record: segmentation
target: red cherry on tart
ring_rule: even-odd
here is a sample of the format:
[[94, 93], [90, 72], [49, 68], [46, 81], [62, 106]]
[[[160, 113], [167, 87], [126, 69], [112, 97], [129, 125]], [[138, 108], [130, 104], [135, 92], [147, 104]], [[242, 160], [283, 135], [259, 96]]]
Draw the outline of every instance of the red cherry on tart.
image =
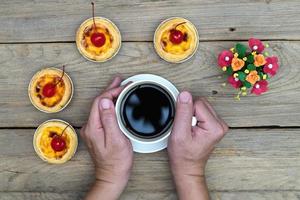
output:
[[186, 19], [179, 17], [173, 17], [163, 21], [157, 28], [154, 35], [154, 46], [157, 53], [160, 57], [166, 61], [173, 63], [180, 63], [185, 61], [192, 57], [196, 51], [198, 47], [199, 42], [199, 38], [197, 30], [195, 26], [191, 22]]
[[92, 6], [93, 20], [94, 25], [93, 28], [95, 32], [93, 33], [92, 33], [91, 37], [91, 41], [93, 45], [97, 47], [101, 47], [105, 44], [106, 40], [105, 34], [98, 32], [97, 33], [97, 29], [95, 21], [94, 6], [94, 2], [91, 2]]
[[179, 44], [183, 41], [184, 37], [183, 33], [181, 31], [174, 29], [170, 31], [170, 33], [169, 40], [174, 44]]
[[43, 96], [44, 96], [49, 98], [54, 96], [56, 92], [56, 85], [52, 83], [50, 83], [46, 84], [43, 88], [42, 92]]
[[103, 46], [105, 44], [106, 40], [105, 35], [102, 33], [100, 33], [96, 32], [92, 34], [91, 38], [91, 42], [92, 42], [94, 46], [99, 47]]
[[49, 120], [41, 124], [37, 129], [34, 135], [33, 141], [33, 145], [35, 150], [37, 154], [41, 159], [50, 163], [57, 164], [61, 164], [66, 162], [71, 159], [76, 151], [78, 144], [77, 134], [72, 126], [66, 122], [61, 120], [53, 119], [54, 120]]
[[180, 25], [184, 24], [187, 22], [183, 22], [178, 24], [174, 27], [176, 28], [171, 29], [170, 32], [169, 40], [174, 44], [179, 44], [183, 41], [185, 36], [184, 35], [182, 31], [175, 29]]
[[65, 108], [71, 100], [73, 92], [73, 85], [71, 80], [69, 76], [65, 73], [64, 66], [62, 70], [55, 68], [46, 68], [39, 71], [35, 74], [31, 80], [28, 88], [28, 92], [31, 103], [38, 109], [43, 112], [52, 113], [58, 112]]
[[63, 137], [64, 134], [66, 129], [71, 125], [69, 123], [63, 130], [61, 134], [62, 135], [54, 135], [51, 141], [51, 146], [54, 151], [57, 152], [64, 151], [62, 150], [66, 149], [66, 142], [64, 138]]
[[56, 93], [56, 87], [63, 79], [63, 77], [65, 73], [65, 66], [63, 66], [63, 69], [61, 77], [58, 79], [60, 80], [55, 83], [48, 83], [43, 87], [42, 92], [42, 93], [44, 97], [49, 97], [47, 98], [53, 97]]
[[66, 143], [64, 139], [60, 136], [56, 136], [52, 139], [51, 144], [51, 146], [53, 150], [57, 152], [62, 151], [66, 148]]
[[98, 62], [104, 62], [114, 57], [118, 52], [120, 48], [121, 44], [121, 36], [120, 32], [117, 27], [113, 22], [108, 19], [103, 17], [95, 17], [95, 6], [92, 1], [92, 17], [86, 20], [81, 24], [76, 33], [76, 44], [79, 51], [85, 58], [91, 61]]

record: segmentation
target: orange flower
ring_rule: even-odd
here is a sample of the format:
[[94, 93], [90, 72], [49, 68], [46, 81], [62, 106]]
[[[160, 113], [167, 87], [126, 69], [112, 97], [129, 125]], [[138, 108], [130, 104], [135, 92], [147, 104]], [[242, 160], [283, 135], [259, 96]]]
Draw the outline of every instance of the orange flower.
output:
[[258, 81], [260, 80], [260, 76], [258, 75], [257, 71], [252, 71], [247, 75], [246, 80], [253, 85]]
[[266, 62], [265, 57], [261, 54], [257, 54], [259, 55], [254, 55], [254, 65], [257, 67], [261, 66], [265, 64], [266, 64]]
[[231, 64], [233, 71], [238, 71], [238, 70], [242, 69], [245, 63], [243, 60], [236, 57], [235, 56], [232, 60]]

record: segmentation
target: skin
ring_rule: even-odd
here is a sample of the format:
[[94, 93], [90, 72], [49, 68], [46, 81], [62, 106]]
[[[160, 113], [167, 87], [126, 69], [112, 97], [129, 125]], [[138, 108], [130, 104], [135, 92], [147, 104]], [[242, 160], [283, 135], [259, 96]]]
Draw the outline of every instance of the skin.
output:
[[[176, 108], [176, 114], [172, 133], [169, 139], [168, 148], [168, 154], [170, 162], [170, 166], [179, 199], [200, 200], [209, 200], [209, 195], [205, 179], [205, 167], [208, 159], [215, 146], [222, 138], [228, 130], [226, 123], [217, 115], [206, 99], [198, 99], [194, 101], [191, 94], [186, 91], [182, 91], [178, 97]], [[122, 133], [118, 126], [115, 112], [114, 103], [123, 88], [120, 84], [122, 80], [120, 77], [116, 77], [103, 93], [95, 99], [92, 105], [89, 118], [86, 124], [81, 130], [81, 135], [87, 146], [95, 165], [95, 181], [85, 198], [87, 200], [96, 200], [100, 199], [113, 200], [118, 199], [126, 187], [132, 169], [133, 161], [133, 151], [131, 143]], [[192, 116], [196, 117], [198, 122], [197, 126], [191, 127]]]

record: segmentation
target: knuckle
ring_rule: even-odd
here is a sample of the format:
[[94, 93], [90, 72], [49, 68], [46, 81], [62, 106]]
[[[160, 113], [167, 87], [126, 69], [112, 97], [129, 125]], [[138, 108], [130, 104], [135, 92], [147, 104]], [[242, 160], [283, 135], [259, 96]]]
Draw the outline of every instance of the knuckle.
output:
[[86, 125], [84, 126], [80, 129], [80, 136], [83, 138], [85, 138], [86, 132], [85, 134], [86, 129]]
[[103, 122], [106, 123], [106, 122], [109, 123], [113, 121], [115, 116], [113, 112], [108, 111], [104, 111], [103, 116]]
[[229, 130], [229, 129], [228, 125], [224, 122], [223, 124], [224, 130], [225, 135]]
[[205, 105], [204, 101], [200, 98], [196, 100], [195, 103], [196, 108], [197, 107], [201, 107], [205, 106]]
[[224, 128], [223, 127], [220, 123], [217, 123], [216, 126], [216, 130], [215, 130], [217, 135], [220, 136], [224, 136], [225, 132]]

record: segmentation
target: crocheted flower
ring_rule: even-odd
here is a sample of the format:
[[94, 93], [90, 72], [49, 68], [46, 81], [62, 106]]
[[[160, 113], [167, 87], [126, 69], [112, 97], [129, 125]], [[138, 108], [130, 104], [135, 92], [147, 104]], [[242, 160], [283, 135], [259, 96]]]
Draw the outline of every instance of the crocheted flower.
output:
[[266, 61], [264, 56], [261, 54], [257, 54], [259, 55], [254, 55], [254, 65], [257, 67], [261, 67], [259, 66], [265, 65]]
[[260, 76], [259, 76], [257, 71], [251, 71], [246, 77], [246, 81], [247, 81], [253, 85], [258, 81], [260, 80]]
[[242, 82], [237, 78], [232, 77], [234, 76], [229, 76], [228, 78], [228, 82], [235, 88], [240, 88], [242, 86]]
[[235, 56], [232, 60], [231, 64], [233, 71], [237, 71], [241, 69], [242, 69], [245, 64], [245, 61], [236, 57]]
[[253, 87], [251, 91], [251, 93], [255, 93], [253, 94], [259, 95], [267, 91], [268, 89], [268, 82], [265, 80], [261, 80], [263, 81], [258, 81]]
[[233, 53], [231, 51], [225, 50], [221, 52], [218, 57], [218, 63], [220, 67], [229, 66], [231, 64], [233, 56]]
[[263, 69], [264, 72], [269, 74], [273, 76], [277, 73], [278, 67], [279, 69], [278, 58], [274, 56], [272, 57], [267, 57], [266, 59], [266, 63]]
[[259, 39], [251, 38], [250, 38], [248, 42], [249, 46], [252, 50], [253, 51], [257, 51], [255, 52], [261, 53], [264, 49], [265, 48], [263, 44]]

